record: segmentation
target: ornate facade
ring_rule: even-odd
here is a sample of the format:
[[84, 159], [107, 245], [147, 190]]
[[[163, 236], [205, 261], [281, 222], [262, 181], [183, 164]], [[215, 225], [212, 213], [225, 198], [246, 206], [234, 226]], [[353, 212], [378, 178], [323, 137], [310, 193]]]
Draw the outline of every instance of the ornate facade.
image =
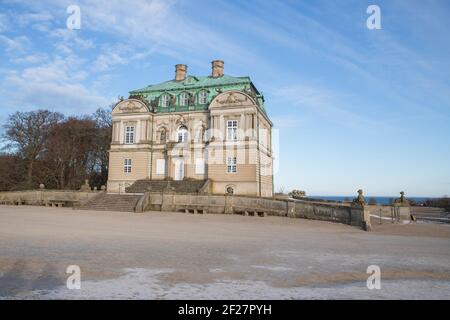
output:
[[176, 65], [175, 79], [130, 92], [130, 98], [118, 102], [113, 110], [113, 136], [111, 145], [108, 187], [108, 192], [122, 192], [138, 180], [209, 180], [211, 194], [232, 194], [271, 197], [273, 193], [272, 124], [268, 117], [264, 108], [264, 99], [248, 77], [231, 77], [223, 73], [224, 63], [216, 60], [212, 62], [212, 75], [203, 77], [187, 76], [187, 65]]

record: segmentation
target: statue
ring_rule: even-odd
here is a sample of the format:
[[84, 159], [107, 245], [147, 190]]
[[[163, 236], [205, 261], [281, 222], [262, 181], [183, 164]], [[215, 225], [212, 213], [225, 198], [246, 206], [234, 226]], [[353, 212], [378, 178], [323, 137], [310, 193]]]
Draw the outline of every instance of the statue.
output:
[[194, 105], [195, 103], [195, 95], [193, 94], [189, 94], [189, 105]]
[[304, 198], [306, 197], [306, 193], [305, 191], [297, 190], [293, 190], [293, 191], [289, 193], [289, 195], [291, 198], [298, 199]]
[[176, 103], [176, 99], [174, 95], [170, 95], [170, 101], [169, 105], [170, 107], [174, 107]]
[[89, 180], [87, 178], [85, 181], [85, 184], [81, 186], [80, 191], [91, 191], [91, 188], [89, 184]]
[[400, 194], [400, 198], [396, 199], [394, 204], [404, 206], [409, 206], [410, 204], [408, 200], [407, 200], [405, 196], [405, 192], [403, 191], [401, 191]]
[[150, 105], [153, 109], [157, 108], [159, 103], [159, 98], [158, 97], [154, 98], [152, 101], [151, 99]]
[[364, 206], [366, 203], [365, 199], [363, 195], [363, 190], [361, 189], [357, 190], [358, 194], [357, 198], [354, 199], [352, 203], [353, 205], [357, 205]]
[[164, 129], [162, 129], [160, 135], [160, 142], [162, 143], [166, 143], [166, 130]]

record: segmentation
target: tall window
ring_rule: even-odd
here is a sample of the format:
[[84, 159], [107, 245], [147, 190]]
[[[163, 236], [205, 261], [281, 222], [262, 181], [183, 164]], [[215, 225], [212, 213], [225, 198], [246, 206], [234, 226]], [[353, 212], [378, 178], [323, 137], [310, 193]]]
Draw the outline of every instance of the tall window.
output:
[[186, 126], [181, 126], [178, 130], [178, 142], [182, 143], [183, 142], [187, 142], [188, 138], [188, 130]]
[[237, 140], [237, 127], [238, 123], [237, 120], [228, 120], [227, 123], [227, 140]]
[[186, 106], [188, 105], [188, 101], [189, 97], [187, 93], [184, 92], [179, 95], [179, 102], [180, 106]]
[[205, 90], [201, 90], [203, 91], [200, 91], [199, 96], [199, 104], [206, 104], [207, 102], [207, 92]]
[[133, 126], [126, 126], [125, 131], [125, 144], [133, 144], [135, 140], [135, 127]]
[[235, 157], [228, 157], [227, 160], [227, 172], [230, 173], [236, 173], [237, 171], [237, 158]]
[[132, 171], [132, 160], [130, 159], [124, 159], [124, 173], [131, 173]]
[[168, 106], [169, 102], [169, 96], [166, 94], [165, 94], [161, 96], [161, 107], [166, 108]]

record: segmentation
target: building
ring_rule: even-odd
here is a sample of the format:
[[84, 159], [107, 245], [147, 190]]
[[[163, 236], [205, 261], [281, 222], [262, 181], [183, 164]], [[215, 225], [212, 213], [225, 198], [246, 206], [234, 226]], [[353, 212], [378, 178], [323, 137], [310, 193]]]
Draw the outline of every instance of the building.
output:
[[230, 194], [272, 197], [273, 191], [272, 123], [265, 112], [263, 95], [256, 88], [249, 77], [233, 77], [224, 74], [224, 62], [217, 60], [212, 62], [212, 75], [200, 77], [188, 75], [186, 65], [176, 65], [175, 79], [131, 91], [129, 98], [118, 102], [112, 111], [113, 129], [110, 157], [108, 191], [114, 193], [122, 192], [139, 180], [158, 181], [162, 180], [191, 182], [195, 180], [208, 182], [208, 192], [212, 194]]

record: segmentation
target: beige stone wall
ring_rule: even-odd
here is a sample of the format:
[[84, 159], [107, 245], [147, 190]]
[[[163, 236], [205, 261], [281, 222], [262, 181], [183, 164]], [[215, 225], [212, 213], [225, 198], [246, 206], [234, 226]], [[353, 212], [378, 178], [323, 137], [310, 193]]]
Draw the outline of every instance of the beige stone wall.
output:
[[102, 191], [80, 191], [58, 190], [47, 190], [14, 191], [0, 192], [0, 202], [7, 201], [16, 202], [23, 202], [27, 205], [43, 205], [47, 202], [52, 201], [58, 201], [77, 202], [86, 201], [102, 193]]
[[194, 213], [237, 214], [268, 215], [283, 216], [293, 218], [299, 218], [337, 222], [361, 227], [368, 231], [370, 226], [369, 215], [369, 211], [367, 207], [355, 208], [348, 205], [296, 200], [284, 200], [256, 197], [236, 196], [214, 195], [202, 195], [147, 193], [141, 198], [138, 210], [140, 212], [152, 210], [161, 211], [184, 212], [188, 211]]
[[231, 180], [226, 182], [222, 181], [212, 181], [212, 193], [215, 194], [222, 195], [227, 193], [227, 188], [232, 187], [234, 191], [234, 194], [238, 195], [253, 196], [258, 196], [258, 184], [253, 181], [235, 181]]
[[[118, 151], [110, 152], [109, 169], [108, 185], [107, 187], [109, 192], [124, 192], [126, 186], [131, 185], [135, 181], [141, 179], [145, 179], [149, 177], [150, 154], [149, 150], [141, 151]], [[131, 173], [124, 173], [124, 159], [132, 159], [132, 169]]]

